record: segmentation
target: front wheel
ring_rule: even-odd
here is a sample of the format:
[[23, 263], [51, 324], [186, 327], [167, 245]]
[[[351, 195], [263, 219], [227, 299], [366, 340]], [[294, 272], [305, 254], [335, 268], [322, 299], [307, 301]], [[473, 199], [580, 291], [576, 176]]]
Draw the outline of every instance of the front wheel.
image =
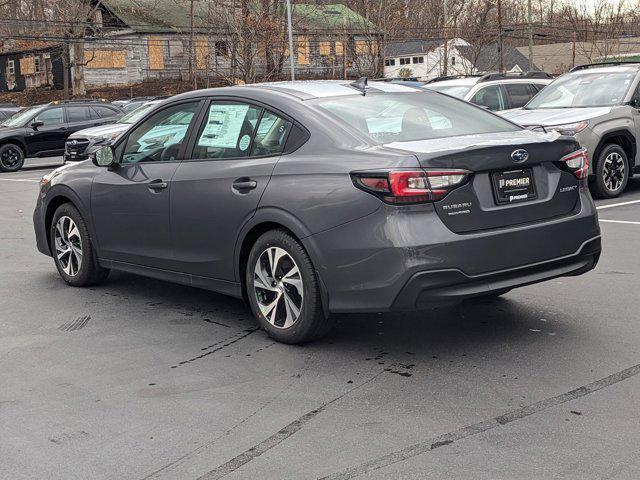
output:
[[619, 145], [609, 144], [604, 147], [598, 156], [594, 167], [595, 179], [592, 185], [592, 189], [595, 196], [599, 198], [613, 198], [618, 196], [626, 187], [629, 177], [629, 164], [626, 153]]
[[56, 211], [51, 224], [50, 237], [51, 250], [57, 270], [64, 281], [70, 285], [81, 287], [93, 285], [105, 280], [110, 271], [99, 266], [93, 245], [91, 241], [87, 227], [79, 211], [69, 203], [64, 203]]
[[272, 230], [262, 235], [253, 246], [248, 259], [245, 279], [248, 300], [253, 313], [264, 330], [277, 341], [290, 344], [297, 344], [317, 339], [326, 334], [331, 328], [330, 318], [325, 317], [323, 312], [318, 281], [310, 258], [300, 243], [284, 230]]
[[5, 144], [0, 147], [0, 171], [5, 172], [14, 172], [20, 170], [24, 163], [25, 156], [23, 150], [18, 146], [14, 144]]

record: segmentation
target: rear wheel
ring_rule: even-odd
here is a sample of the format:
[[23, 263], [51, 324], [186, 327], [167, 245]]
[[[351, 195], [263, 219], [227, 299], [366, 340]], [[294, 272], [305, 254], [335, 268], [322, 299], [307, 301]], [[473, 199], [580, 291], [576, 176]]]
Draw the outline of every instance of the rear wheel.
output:
[[59, 206], [54, 215], [50, 232], [50, 243], [54, 261], [60, 275], [69, 285], [81, 287], [93, 285], [101, 282], [107, 278], [109, 270], [99, 266], [86, 224], [77, 209], [68, 202]]
[[613, 198], [618, 196], [625, 188], [627, 184], [629, 176], [629, 164], [626, 153], [619, 145], [610, 144], [604, 146], [597, 159], [594, 170], [595, 172], [595, 180], [592, 185], [592, 189], [595, 196], [599, 198]]
[[319, 287], [313, 266], [307, 253], [297, 240], [283, 230], [272, 230], [262, 235], [252, 247], [247, 264], [246, 275], [247, 296], [254, 315], [262, 327], [271, 337], [280, 342], [294, 344], [306, 342], [317, 339], [329, 332], [332, 323], [323, 313]]
[[24, 158], [25, 156], [23, 150], [17, 145], [9, 143], [0, 146], [0, 171], [5, 172], [14, 172], [20, 170], [24, 163]]

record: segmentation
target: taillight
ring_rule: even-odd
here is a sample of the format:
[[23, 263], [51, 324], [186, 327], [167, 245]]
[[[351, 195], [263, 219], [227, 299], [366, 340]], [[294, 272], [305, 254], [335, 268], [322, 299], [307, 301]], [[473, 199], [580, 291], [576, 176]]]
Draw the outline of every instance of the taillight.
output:
[[560, 160], [574, 175], [578, 179], [586, 179], [588, 175], [588, 171], [589, 167], [587, 149], [582, 147], [581, 149], [571, 153], [561, 158]]
[[397, 170], [381, 172], [353, 172], [351, 176], [355, 186], [379, 197], [388, 203], [401, 204], [431, 202], [442, 199], [453, 189], [465, 183], [470, 172], [465, 170], [453, 169], [451, 170]]

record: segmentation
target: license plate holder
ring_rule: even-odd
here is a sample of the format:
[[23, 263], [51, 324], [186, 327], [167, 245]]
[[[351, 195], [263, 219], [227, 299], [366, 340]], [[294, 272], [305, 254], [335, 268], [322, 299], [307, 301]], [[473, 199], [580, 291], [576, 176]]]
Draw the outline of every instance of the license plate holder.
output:
[[509, 204], [533, 200], [537, 198], [537, 192], [535, 186], [535, 178], [533, 174], [533, 168], [528, 168], [514, 169], [505, 171], [493, 172], [491, 175], [495, 201], [499, 205]]

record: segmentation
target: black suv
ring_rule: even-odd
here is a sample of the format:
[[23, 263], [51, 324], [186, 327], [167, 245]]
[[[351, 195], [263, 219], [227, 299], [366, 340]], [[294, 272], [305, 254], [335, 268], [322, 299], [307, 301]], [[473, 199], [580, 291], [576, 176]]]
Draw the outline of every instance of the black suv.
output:
[[67, 137], [74, 132], [94, 126], [115, 122], [123, 113], [118, 107], [104, 101], [96, 100], [76, 100], [74, 101], [58, 101], [32, 107], [23, 110], [0, 123], [0, 171], [7, 172], [20, 170], [23, 166], [25, 157], [44, 157], [55, 156], [63, 154]]

